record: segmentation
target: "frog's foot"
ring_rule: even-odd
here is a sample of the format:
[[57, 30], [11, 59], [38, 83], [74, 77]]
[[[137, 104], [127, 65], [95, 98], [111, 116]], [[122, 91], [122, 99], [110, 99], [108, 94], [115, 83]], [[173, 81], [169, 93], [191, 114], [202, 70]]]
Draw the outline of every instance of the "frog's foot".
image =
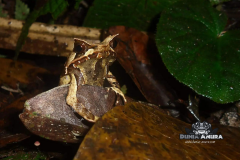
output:
[[117, 80], [116, 79], [116, 78], [109, 70], [108, 73], [106, 77], [108, 81], [112, 87], [119, 88], [120, 90], [120, 86]]
[[85, 108], [83, 104], [78, 102], [76, 98], [76, 101], [74, 98], [68, 99], [70, 97], [67, 97], [68, 106], [69, 104], [73, 109], [76, 112], [86, 120], [92, 122], [96, 122], [99, 118], [99, 117], [92, 114], [89, 110]]
[[116, 94], [121, 96], [124, 101], [125, 104], [127, 101], [124, 94], [123, 93], [119, 88], [115, 87], [110, 87]]
[[84, 107], [82, 103], [78, 103], [78, 105], [73, 107], [76, 112], [86, 120], [92, 122], [96, 122], [99, 118], [99, 117], [92, 114], [89, 110]]

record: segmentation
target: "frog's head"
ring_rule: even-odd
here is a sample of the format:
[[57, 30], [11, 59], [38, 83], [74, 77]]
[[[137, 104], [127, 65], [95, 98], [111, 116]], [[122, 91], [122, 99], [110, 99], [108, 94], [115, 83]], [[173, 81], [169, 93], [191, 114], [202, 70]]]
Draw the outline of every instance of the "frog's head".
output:
[[74, 46], [73, 51], [70, 55], [66, 63], [65, 64], [65, 74], [69, 73], [67, 71], [67, 70], [69, 66], [73, 64], [74, 66], [78, 66], [77, 65], [87, 61], [88, 60], [94, 58], [99, 59], [103, 59], [109, 57], [108, 60], [109, 63], [111, 63], [115, 61], [116, 54], [114, 50], [113, 50], [116, 46], [117, 45], [115, 40], [113, 39], [119, 34], [114, 34], [116, 35], [109, 35], [103, 42], [99, 43], [91, 43], [81, 39], [75, 38], [74, 39]]
[[100, 43], [90, 43], [84, 40], [78, 39], [79, 38], [74, 38], [74, 46], [73, 51], [76, 52], [76, 57], [74, 58], [78, 58], [85, 55], [91, 55], [91, 58], [95, 58], [95, 57], [99, 58], [103, 58], [108, 56], [110, 55], [115, 56], [115, 52], [113, 49], [116, 47], [117, 43], [114, 39], [118, 34], [114, 34], [116, 35], [109, 35], [105, 40]]

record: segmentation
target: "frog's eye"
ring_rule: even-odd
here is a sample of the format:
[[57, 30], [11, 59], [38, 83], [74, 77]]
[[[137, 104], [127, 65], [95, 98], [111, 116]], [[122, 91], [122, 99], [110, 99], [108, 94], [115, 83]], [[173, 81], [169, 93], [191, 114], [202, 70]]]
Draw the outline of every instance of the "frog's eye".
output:
[[74, 43], [74, 46], [73, 51], [77, 53], [78, 54], [83, 54], [87, 51], [89, 46], [84, 43]]
[[85, 42], [85, 41], [80, 39], [74, 38], [74, 46], [73, 51], [77, 53], [78, 55], [80, 53], [81, 54], [85, 53], [89, 48], [90, 46], [91, 45]]
[[109, 46], [110, 44], [110, 47], [114, 49], [117, 45], [117, 43], [118, 43], [116, 39], [112, 39], [114, 40], [110, 41]]
[[74, 44], [74, 52], [80, 52], [84, 49], [83, 48], [80, 44], [76, 44], [75, 46]]

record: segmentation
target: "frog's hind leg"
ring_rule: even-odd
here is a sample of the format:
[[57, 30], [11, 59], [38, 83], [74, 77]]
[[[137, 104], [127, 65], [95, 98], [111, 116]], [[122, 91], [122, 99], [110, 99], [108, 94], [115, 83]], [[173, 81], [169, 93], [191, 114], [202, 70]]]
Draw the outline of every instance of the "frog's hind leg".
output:
[[127, 102], [127, 101], [124, 94], [123, 93], [120, 89], [120, 86], [114, 75], [109, 71], [108, 72], [107, 77], [106, 77], [108, 81], [112, 87], [111, 88], [115, 93], [121, 96], [125, 103]]
[[67, 98], [66, 96], [66, 101], [68, 105], [72, 106], [74, 109], [74, 107], [77, 103], [77, 99], [76, 95], [77, 93], [77, 89], [76, 85], [77, 87], [77, 82], [75, 77], [74, 74], [71, 73], [70, 75], [71, 81], [69, 88]]
[[109, 70], [108, 73], [106, 77], [107, 81], [109, 82], [111, 86], [116, 88], [120, 89], [120, 86], [117, 80], [116, 79], [116, 78]]
[[78, 103], [78, 106], [76, 108], [76, 112], [80, 115], [85, 119], [91, 122], [96, 122], [99, 118], [99, 117], [92, 114], [89, 110], [84, 107], [82, 103]]
[[74, 74], [70, 73], [71, 81], [66, 99], [67, 104], [71, 106], [77, 113], [85, 119], [91, 122], [95, 122], [97, 121], [99, 117], [95, 116], [89, 111], [80, 103], [78, 101], [76, 95], [77, 95], [77, 91], [78, 87], [77, 86], [77, 82], [75, 77]]

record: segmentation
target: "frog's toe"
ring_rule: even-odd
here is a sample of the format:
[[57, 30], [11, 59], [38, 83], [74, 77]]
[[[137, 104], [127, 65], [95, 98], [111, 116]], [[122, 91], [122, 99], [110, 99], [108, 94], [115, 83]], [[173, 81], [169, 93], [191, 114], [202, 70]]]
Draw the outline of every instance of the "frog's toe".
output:
[[121, 96], [124, 101], [125, 104], [127, 101], [125, 96], [121, 90], [119, 88], [115, 87], [110, 87], [115, 93]]
[[94, 115], [89, 111], [85, 108], [82, 108], [81, 111], [80, 115], [85, 119], [91, 122], [95, 122], [100, 118]]
[[84, 107], [85, 106], [79, 105], [81, 106], [75, 107], [77, 109], [74, 109], [76, 112], [86, 120], [92, 122], [96, 122], [99, 118], [99, 117], [92, 114], [89, 110]]

